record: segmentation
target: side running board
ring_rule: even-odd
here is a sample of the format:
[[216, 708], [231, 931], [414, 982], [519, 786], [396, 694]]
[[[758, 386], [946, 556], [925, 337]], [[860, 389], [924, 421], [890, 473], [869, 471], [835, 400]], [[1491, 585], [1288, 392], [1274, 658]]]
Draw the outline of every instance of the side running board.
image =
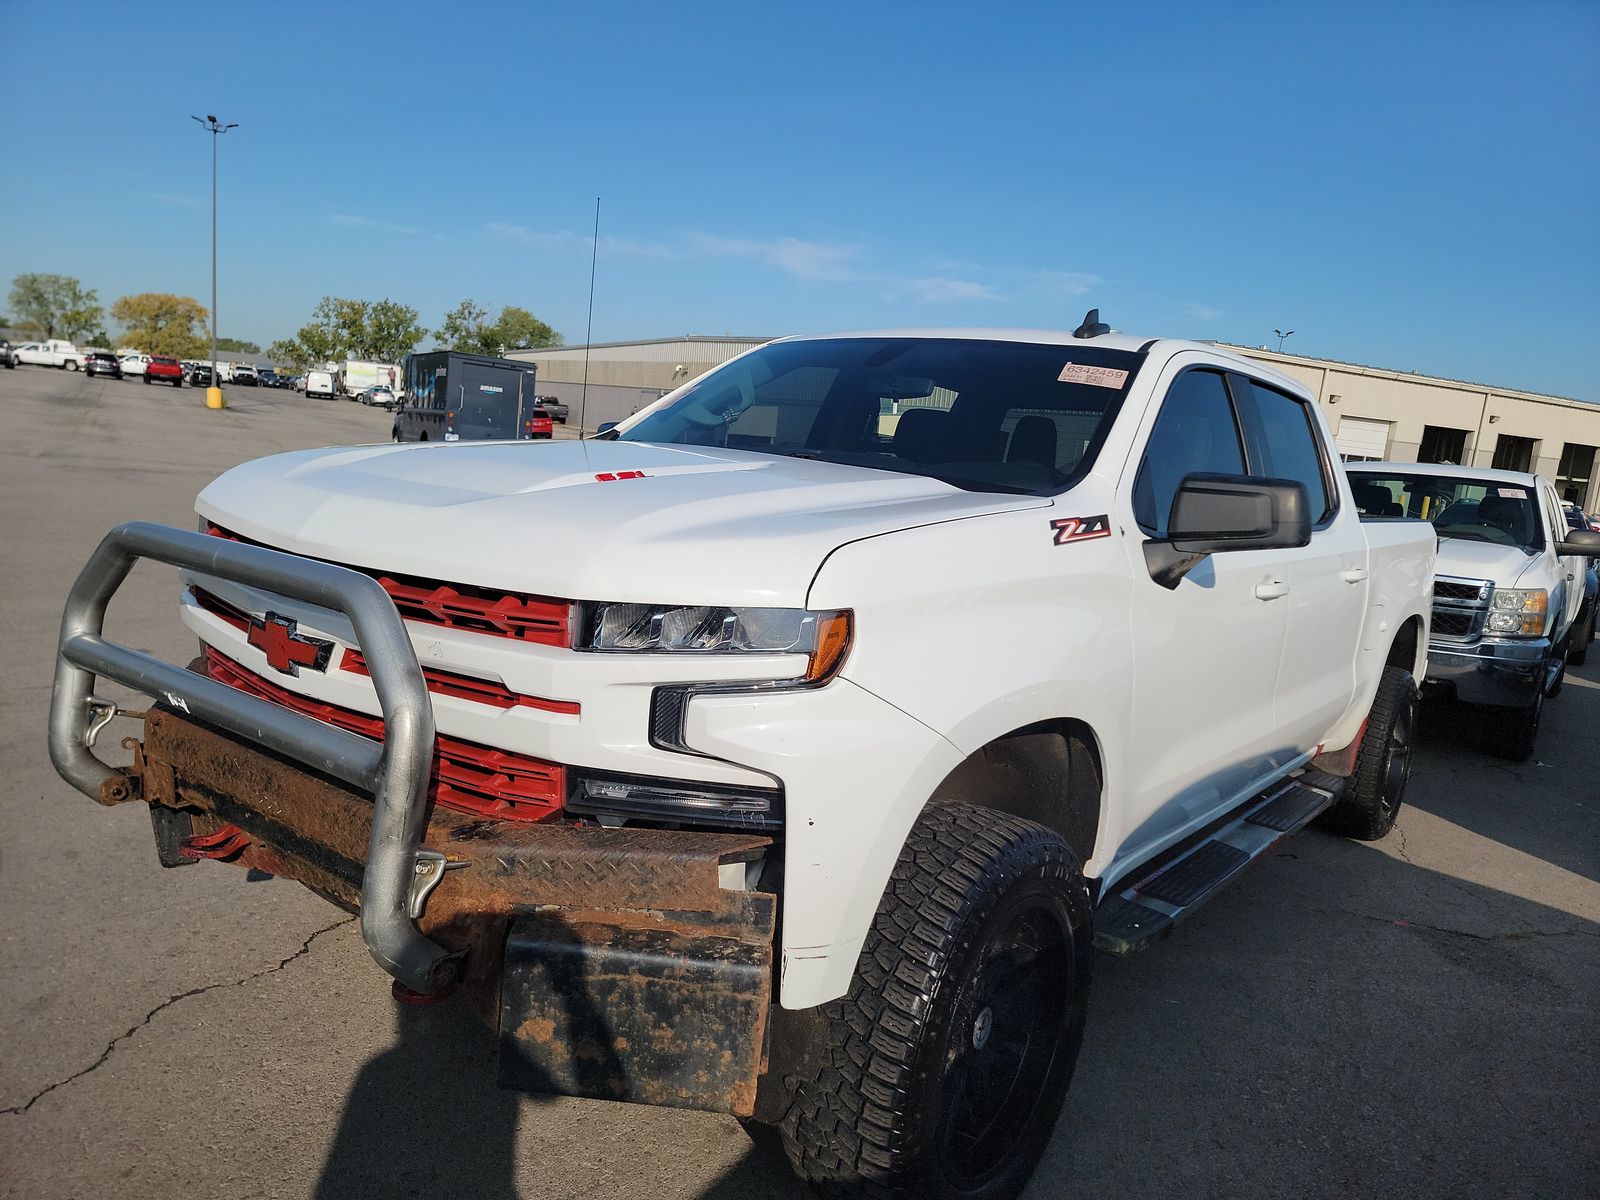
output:
[[1122, 956], [1144, 949], [1232, 881], [1241, 871], [1291, 834], [1301, 829], [1340, 798], [1348, 781], [1343, 778], [1311, 769], [1276, 784], [1240, 810], [1238, 815], [1155, 871], [1105, 897], [1095, 915], [1095, 947]]

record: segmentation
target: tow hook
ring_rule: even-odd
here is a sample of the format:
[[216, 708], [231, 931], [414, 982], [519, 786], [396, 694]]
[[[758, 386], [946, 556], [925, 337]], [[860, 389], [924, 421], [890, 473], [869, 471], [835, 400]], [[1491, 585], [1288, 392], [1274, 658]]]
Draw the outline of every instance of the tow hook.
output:
[[115, 702], [101, 697], [91, 696], [84, 700], [84, 707], [89, 710], [90, 719], [83, 736], [85, 746], [91, 748], [95, 746], [98, 735], [121, 711]]
[[414, 920], [422, 917], [428, 897], [443, 879], [446, 871], [467, 866], [466, 862], [448, 860], [442, 852], [428, 849], [418, 849], [415, 854], [414, 874], [408, 904], [408, 914]]
[[235, 825], [229, 824], [209, 834], [197, 834], [182, 838], [178, 852], [185, 857], [199, 859], [203, 858], [224, 861], [242, 852], [250, 843], [249, 835]]

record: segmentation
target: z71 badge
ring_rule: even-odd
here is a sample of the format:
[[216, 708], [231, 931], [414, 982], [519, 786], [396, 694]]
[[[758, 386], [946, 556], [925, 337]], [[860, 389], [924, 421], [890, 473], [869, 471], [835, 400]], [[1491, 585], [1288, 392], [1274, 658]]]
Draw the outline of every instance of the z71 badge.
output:
[[1050, 521], [1054, 532], [1054, 544], [1059, 545], [1111, 536], [1108, 514], [1101, 514], [1092, 516], [1063, 518]]

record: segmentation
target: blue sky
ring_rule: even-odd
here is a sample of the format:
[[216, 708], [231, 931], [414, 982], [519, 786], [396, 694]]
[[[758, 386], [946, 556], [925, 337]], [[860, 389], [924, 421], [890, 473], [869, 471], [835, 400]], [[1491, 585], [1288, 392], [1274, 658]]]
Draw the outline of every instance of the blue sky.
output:
[[1276, 327], [1297, 330], [1286, 350], [1600, 400], [1593, 354], [1600, 304], [1600, 4], [1580, 3], [883, 4], [151, 5], [8, 5], [1, 97], [11, 130], [0, 205], [0, 282], [26, 270], [75, 274], [107, 301], [134, 291], [175, 291], [208, 300], [209, 145], [190, 113], [241, 123], [221, 141], [221, 333], [262, 342], [294, 332], [322, 294], [405, 301], [431, 326], [460, 298], [529, 307], [575, 343], [583, 341], [594, 197], [603, 196], [595, 340], [705, 333], [771, 334], [904, 325], [1072, 326], [1095, 304], [1121, 330], [1262, 344]]

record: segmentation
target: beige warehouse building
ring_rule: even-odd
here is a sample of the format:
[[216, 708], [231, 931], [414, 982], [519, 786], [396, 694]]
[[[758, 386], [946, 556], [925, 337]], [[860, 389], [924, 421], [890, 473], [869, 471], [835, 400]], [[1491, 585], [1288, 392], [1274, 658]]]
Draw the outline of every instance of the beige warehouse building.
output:
[[[1541, 394], [1232, 345], [1239, 354], [1268, 364], [1303, 383], [1318, 399], [1346, 461], [1393, 460], [1492, 466], [1539, 473], [1552, 481], [1560, 494], [1591, 512], [1600, 507], [1600, 405]], [[622, 418], [662, 394], [770, 338], [688, 336], [513, 353], [509, 356], [538, 363], [539, 389], [569, 403], [576, 423], [587, 358], [588, 398], [583, 420], [588, 427]]]

